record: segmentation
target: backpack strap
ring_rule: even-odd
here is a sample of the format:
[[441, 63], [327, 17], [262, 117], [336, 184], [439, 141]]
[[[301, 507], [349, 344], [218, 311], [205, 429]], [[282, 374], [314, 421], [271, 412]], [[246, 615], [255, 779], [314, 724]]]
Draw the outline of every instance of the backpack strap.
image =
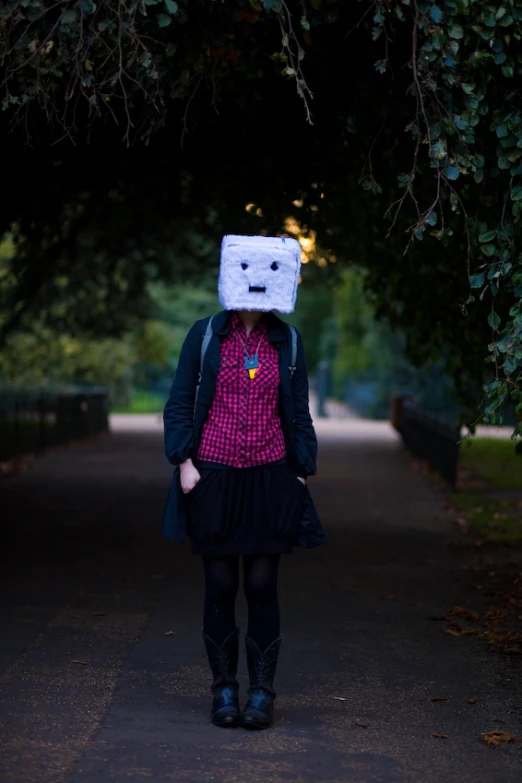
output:
[[207, 323], [206, 329], [201, 343], [200, 356], [200, 366], [197, 383], [196, 390], [194, 407], [196, 406], [203, 373], [203, 368], [206, 352], [213, 333], [212, 327], [213, 319], [215, 317], [210, 317]]
[[290, 331], [291, 337], [291, 362], [289, 368], [290, 375], [290, 379], [292, 380], [296, 371], [297, 351], [297, 331], [293, 325], [287, 325]]

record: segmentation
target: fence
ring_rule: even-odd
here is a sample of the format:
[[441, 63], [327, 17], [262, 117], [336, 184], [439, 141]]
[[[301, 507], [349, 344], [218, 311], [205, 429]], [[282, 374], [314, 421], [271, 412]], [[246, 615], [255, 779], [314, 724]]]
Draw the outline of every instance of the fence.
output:
[[67, 387], [54, 391], [32, 390], [22, 390], [0, 386], [0, 462], [20, 454], [39, 451], [72, 440], [87, 438], [96, 434], [108, 431], [108, 397], [106, 388], [91, 388]]
[[423, 409], [411, 400], [405, 399], [399, 400], [395, 398], [392, 403], [393, 407], [392, 421], [400, 433], [406, 447], [416, 456], [425, 461], [445, 479], [453, 488], [456, 484], [459, 454], [460, 429], [441, 417], [430, 413]]

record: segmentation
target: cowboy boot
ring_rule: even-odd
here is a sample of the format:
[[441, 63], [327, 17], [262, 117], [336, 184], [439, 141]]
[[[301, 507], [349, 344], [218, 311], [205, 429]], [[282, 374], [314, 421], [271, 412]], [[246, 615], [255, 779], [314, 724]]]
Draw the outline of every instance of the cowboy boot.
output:
[[236, 678], [238, 661], [238, 651], [239, 629], [236, 628], [225, 640], [220, 647], [203, 632], [203, 639], [214, 680], [210, 689], [213, 694], [213, 702], [211, 712], [211, 719], [214, 724], [221, 727], [235, 727], [239, 724], [240, 714], [238, 699], [238, 682]]
[[273, 717], [273, 707], [276, 696], [273, 686], [273, 682], [277, 665], [281, 641], [281, 637], [272, 642], [263, 653], [250, 637], [245, 637], [250, 686], [248, 691], [249, 697], [242, 716], [241, 725], [246, 728], [257, 729], [265, 729], [271, 725]]

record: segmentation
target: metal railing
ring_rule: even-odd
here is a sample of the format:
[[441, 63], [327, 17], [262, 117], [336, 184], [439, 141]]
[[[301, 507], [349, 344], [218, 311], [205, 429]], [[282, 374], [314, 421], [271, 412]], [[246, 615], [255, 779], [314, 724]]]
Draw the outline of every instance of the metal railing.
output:
[[428, 463], [432, 469], [436, 471], [453, 487], [456, 485], [460, 446], [460, 428], [441, 417], [423, 409], [410, 399], [405, 398], [399, 401], [395, 399], [395, 410], [392, 422], [400, 433], [405, 446], [416, 456]]
[[108, 431], [108, 394], [105, 388], [92, 388], [86, 389], [74, 386], [64, 387], [53, 391], [20, 389], [0, 385], [0, 462], [24, 453], [37, 452], [53, 446], [74, 440], [87, 438], [96, 434]]

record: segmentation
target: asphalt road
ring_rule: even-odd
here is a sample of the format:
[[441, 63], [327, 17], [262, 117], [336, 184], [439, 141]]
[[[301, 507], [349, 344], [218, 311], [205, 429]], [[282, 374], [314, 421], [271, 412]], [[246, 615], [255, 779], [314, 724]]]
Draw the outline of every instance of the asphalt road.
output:
[[[281, 582], [283, 645], [277, 680], [277, 714], [274, 729], [258, 733], [214, 728], [209, 721], [209, 676], [201, 639], [202, 566], [186, 546], [174, 545], [158, 536], [158, 523], [170, 473], [163, 457], [160, 425], [154, 417], [114, 419], [112, 436], [49, 453], [22, 475], [4, 480], [0, 486], [3, 586], [0, 607], [0, 783], [96, 783], [127, 780], [137, 783], [453, 783], [517, 783], [522, 779], [521, 676], [520, 656], [494, 653], [477, 637], [450, 636], [437, 618], [456, 605], [482, 613], [495, 606], [495, 579], [516, 579], [522, 570], [520, 551], [477, 549], [455, 529], [443, 506], [444, 498], [415, 471], [388, 425], [348, 419], [320, 424], [320, 472], [311, 487], [330, 539], [325, 547], [284, 557]], [[517, 735], [521, 741], [488, 747], [481, 734], [495, 728]], [[239, 604], [240, 627], [246, 628], [243, 598]], [[241, 660], [241, 683], [246, 692], [246, 666]]]

